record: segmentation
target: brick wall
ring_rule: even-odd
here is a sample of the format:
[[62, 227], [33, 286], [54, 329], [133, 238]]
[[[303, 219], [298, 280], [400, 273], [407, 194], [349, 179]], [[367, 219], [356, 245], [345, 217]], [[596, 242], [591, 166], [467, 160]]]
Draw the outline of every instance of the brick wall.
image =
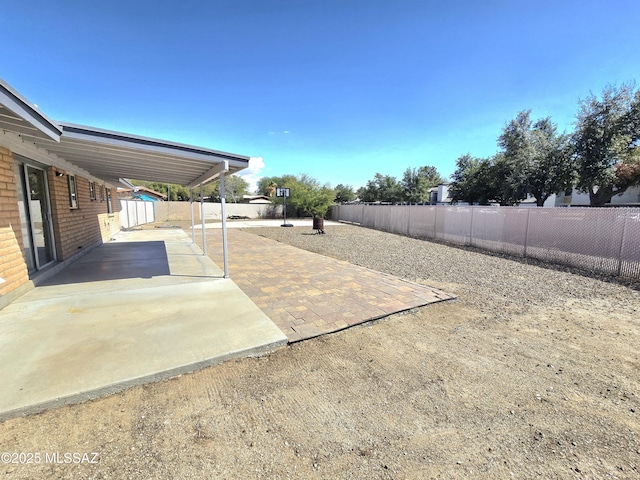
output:
[[102, 242], [108, 242], [114, 234], [120, 231], [120, 227], [119, 212], [115, 212], [115, 209], [119, 208], [119, 202], [115, 201], [113, 204], [114, 208], [114, 214], [107, 214], [105, 213], [98, 215], [98, 220], [100, 227], [101, 236]]
[[[58, 169], [48, 168], [48, 177], [54, 223], [54, 231], [58, 261], [65, 261], [83, 249], [102, 241], [108, 241], [111, 236], [119, 230], [119, 218], [118, 213], [108, 214], [107, 200], [101, 201], [99, 190], [100, 186], [96, 183], [96, 199], [91, 201], [89, 191], [89, 180], [76, 176], [78, 209], [70, 209], [68, 179], [66, 173]], [[118, 203], [112, 200], [114, 209], [119, 208]], [[56, 176], [56, 171], [64, 173], [64, 176]]]
[[18, 208], [14, 167], [11, 152], [0, 146], [0, 277], [5, 281], [0, 284], [0, 297], [5, 295], [29, 281], [28, 273], [22, 249], [22, 233]]

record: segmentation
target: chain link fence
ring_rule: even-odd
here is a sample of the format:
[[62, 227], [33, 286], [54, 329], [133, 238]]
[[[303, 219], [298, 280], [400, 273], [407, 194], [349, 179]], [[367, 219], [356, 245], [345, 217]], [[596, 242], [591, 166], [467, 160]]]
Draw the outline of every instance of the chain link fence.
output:
[[640, 208], [538, 208], [459, 206], [399, 205], [360, 205], [336, 205], [332, 211], [332, 220], [349, 222], [371, 228], [418, 238], [431, 239], [457, 244], [468, 245], [488, 250], [538, 259], [546, 262], [564, 264], [591, 271], [631, 278], [640, 278]]

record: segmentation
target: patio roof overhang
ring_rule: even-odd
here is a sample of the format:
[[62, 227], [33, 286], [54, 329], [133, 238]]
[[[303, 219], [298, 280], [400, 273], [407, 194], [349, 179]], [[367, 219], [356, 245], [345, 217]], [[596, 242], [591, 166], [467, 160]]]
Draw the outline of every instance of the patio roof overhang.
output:
[[43, 139], [33, 139], [34, 143], [103, 179], [115, 183], [121, 178], [135, 179], [177, 184], [193, 188], [211, 181], [223, 171], [222, 165], [228, 165], [227, 173], [234, 173], [248, 167], [249, 157], [178, 143], [90, 127], [60, 122], [63, 131], [59, 143], [53, 143]]
[[27, 142], [108, 183], [116, 186], [121, 179], [133, 179], [178, 184], [194, 188], [212, 181], [222, 173], [233, 174], [248, 167], [250, 157], [175, 142], [64, 122], [54, 122], [0, 78], [0, 129], [18, 134], [23, 142]]
[[135, 179], [183, 185], [192, 188], [212, 181], [221, 173], [235, 173], [248, 167], [249, 157], [168, 141], [69, 123], [59, 122], [62, 130], [59, 141], [36, 137], [29, 138], [35, 145], [89, 172], [94, 176], [114, 185], [121, 179]]
[[55, 122], [47, 117], [36, 107], [4, 81], [0, 78], [0, 129], [35, 138], [40, 138], [58, 142], [63, 129]]

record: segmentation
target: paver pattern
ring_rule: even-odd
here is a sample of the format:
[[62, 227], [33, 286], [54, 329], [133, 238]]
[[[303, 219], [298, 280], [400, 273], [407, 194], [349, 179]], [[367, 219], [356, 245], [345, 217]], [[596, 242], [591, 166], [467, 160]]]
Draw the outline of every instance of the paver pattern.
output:
[[[438, 289], [412, 282], [390, 275], [310, 252], [244, 231], [229, 229], [228, 233], [229, 255], [229, 273], [232, 279], [274, 323], [279, 326], [288, 338], [292, 342], [336, 331], [361, 323], [432, 303], [451, 299], [456, 297]], [[209, 231], [207, 235], [207, 253], [218, 265], [223, 266], [221, 231]]]

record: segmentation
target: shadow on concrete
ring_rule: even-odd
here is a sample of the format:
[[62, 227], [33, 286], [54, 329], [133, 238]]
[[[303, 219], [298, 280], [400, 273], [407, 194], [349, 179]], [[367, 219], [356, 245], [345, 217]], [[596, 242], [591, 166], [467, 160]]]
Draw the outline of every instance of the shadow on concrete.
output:
[[121, 242], [102, 244], [54, 276], [39, 285], [46, 286], [136, 278], [148, 278], [171, 275], [165, 243], [161, 241], [145, 241], [141, 242]]

